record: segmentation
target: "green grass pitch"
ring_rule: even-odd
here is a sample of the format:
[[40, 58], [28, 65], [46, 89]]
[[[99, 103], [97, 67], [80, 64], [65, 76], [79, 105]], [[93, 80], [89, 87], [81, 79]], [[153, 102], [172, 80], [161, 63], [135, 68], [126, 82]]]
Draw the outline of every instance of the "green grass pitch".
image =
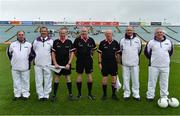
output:
[[[142, 100], [141, 102], [135, 102], [132, 98], [128, 101], [123, 101], [123, 92], [122, 88], [117, 94], [120, 99], [119, 101], [113, 101], [111, 98], [111, 88], [110, 79], [109, 77], [108, 92], [108, 98], [105, 102], [101, 100], [102, 92], [101, 81], [102, 77], [99, 68], [98, 69], [97, 53], [94, 54], [94, 68], [93, 77], [94, 81], [93, 88], [93, 93], [96, 97], [96, 100], [92, 101], [88, 100], [87, 95], [86, 75], [83, 75], [82, 99], [78, 101], [69, 101], [67, 98], [67, 92], [66, 85], [64, 77], [61, 78], [57, 96], [58, 96], [58, 100], [55, 102], [48, 101], [46, 102], [39, 102], [37, 99], [35, 85], [34, 74], [34, 70], [32, 66], [31, 71], [31, 89], [30, 94], [31, 92], [30, 100], [26, 101], [18, 100], [20, 101], [12, 101], [13, 95], [13, 91], [11, 73], [10, 68], [11, 70], [10, 63], [5, 52], [7, 46], [1, 44], [0, 47], [0, 114], [2, 115], [6, 114], [11, 115], [11, 114], [22, 115], [28, 114], [31, 115], [35, 114], [36, 115], [40, 114], [45, 115], [59, 115], [57, 114], [66, 115], [66, 114], [73, 115], [100, 115], [98, 114], [107, 115], [155, 115], [180, 115], [180, 108], [173, 108], [169, 107], [165, 109], [162, 109], [157, 106], [157, 101], [159, 98], [159, 83], [157, 83], [156, 94], [155, 100], [151, 103], [146, 102], [146, 97], [148, 73], [147, 71], [148, 67], [148, 61], [145, 57], [143, 53], [141, 54], [140, 67], [140, 93]], [[177, 97], [180, 101], [180, 47], [176, 46], [173, 55], [171, 59], [171, 66], [169, 86], [170, 97]], [[76, 84], [75, 81], [77, 76], [75, 71], [73, 70], [71, 75], [73, 87], [73, 93], [75, 97], [77, 94]], [[119, 71], [118, 73], [122, 84], [122, 76], [121, 67], [119, 64]], [[75, 67], [74, 59], [73, 61], [73, 67]]]

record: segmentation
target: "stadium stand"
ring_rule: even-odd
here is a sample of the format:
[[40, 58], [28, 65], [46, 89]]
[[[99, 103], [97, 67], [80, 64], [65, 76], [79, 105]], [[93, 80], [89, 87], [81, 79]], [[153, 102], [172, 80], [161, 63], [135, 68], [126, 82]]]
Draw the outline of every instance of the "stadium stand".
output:
[[[32, 42], [39, 34], [39, 27], [41, 26], [33, 26], [35, 25], [27, 26], [21, 25], [17, 26], [7, 25], [0, 25], [0, 43], [2, 43], [10, 41], [15, 41], [16, 37], [16, 32], [20, 30], [22, 30], [26, 32], [26, 37], [27, 41]], [[125, 32], [126, 26], [89, 26], [89, 35], [95, 39], [96, 43], [98, 43], [105, 38], [104, 37], [103, 31], [109, 29], [111, 29], [113, 32], [113, 36], [118, 42], [124, 36]], [[68, 31], [68, 37], [73, 41], [79, 35], [80, 27], [79, 27], [75, 25], [49, 25], [51, 26], [47, 26], [49, 30], [50, 32], [51, 30], [52, 35], [50, 35], [53, 39], [57, 39], [59, 34], [58, 35], [58, 30], [61, 28], [66, 28]], [[145, 43], [151, 39], [153, 38], [155, 29], [159, 26], [135, 26], [134, 28], [136, 33], [139, 38], [141, 38], [142, 42]], [[160, 26], [160, 27], [164, 29], [167, 37], [169, 39], [175, 44], [180, 44], [180, 26]]]

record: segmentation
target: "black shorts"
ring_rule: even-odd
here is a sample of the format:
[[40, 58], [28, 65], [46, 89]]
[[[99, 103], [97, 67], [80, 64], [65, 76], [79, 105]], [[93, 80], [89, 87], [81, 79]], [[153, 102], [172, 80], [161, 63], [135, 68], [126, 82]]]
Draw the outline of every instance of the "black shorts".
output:
[[55, 72], [55, 74], [61, 76], [62, 75], [66, 76], [71, 74], [71, 66], [70, 64], [70, 69], [69, 70], [65, 69], [63, 69], [58, 73]]
[[84, 71], [85, 69], [85, 73], [88, 74], [93, 72], [93, 60], [92, 59], [84, 60], [79, 60], [79, 58], [76, 62], [76, 72], [82, 74]]
[[118, 73], [118, 69], [117, 62], [102, 62], [102, 68], [101, 72], [103, 76], [108, 76], [110, 74], [112, 76], [116, 76]]

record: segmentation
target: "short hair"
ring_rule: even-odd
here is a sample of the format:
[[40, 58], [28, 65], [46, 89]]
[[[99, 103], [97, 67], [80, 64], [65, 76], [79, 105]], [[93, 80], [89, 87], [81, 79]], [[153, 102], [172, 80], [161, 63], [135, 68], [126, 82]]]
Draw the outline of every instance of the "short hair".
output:
[[17, 35], [21, 32], [23, 32], [25, 36], [25, 31], [21, 30], [20, 30], [18, 31], [17, 31], [16, 35]]
[[48, 32], [48, 28], [44, 26], [43, 26], [41, 27], [40, 28], [40, 33], [41, 31], [41, 30], [45, 28]]
[[65, 30], [65, 34], [66, 32], [66, 35], [68, 30], [65, 28], [60, 28], [59, 30], [59, 34], [62, 30]]
[[89, 28], [88, 30], [88, 27], [82, 27], [81, 30], [81, 32], [85, 30], [88, 32]]
[[113, 33], [111, 29], [108, 29], [104, 31], [105, 34], [109, 32]]
[[155, 33], [156, 35], [157, 31], [160, 31], [164, 33], [165, 35], [166, 31], [159, 27], [155, 29]]
[[126, 32], [128, 28], [132, 28], [133, 32], [134, 31], [134, 27], [129, 25], [129, 26], [126, 27]]

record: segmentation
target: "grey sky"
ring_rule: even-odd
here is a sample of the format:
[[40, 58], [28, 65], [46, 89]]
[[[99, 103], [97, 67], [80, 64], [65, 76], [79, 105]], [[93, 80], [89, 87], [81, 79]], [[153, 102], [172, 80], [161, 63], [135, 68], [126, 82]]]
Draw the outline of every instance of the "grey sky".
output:
[[163, 21], [170, 22], [176, 24], [180, 24], [180, 0], [0, 0], [0, 20], [13, 20], [15, 16], [16, 20], [38, 20], [39, 16], [41, 20], [50, 20], [61, 21], [65, 18], [67, 21], [88, 20], [113, 21], [127, 22], [130, 21]]

